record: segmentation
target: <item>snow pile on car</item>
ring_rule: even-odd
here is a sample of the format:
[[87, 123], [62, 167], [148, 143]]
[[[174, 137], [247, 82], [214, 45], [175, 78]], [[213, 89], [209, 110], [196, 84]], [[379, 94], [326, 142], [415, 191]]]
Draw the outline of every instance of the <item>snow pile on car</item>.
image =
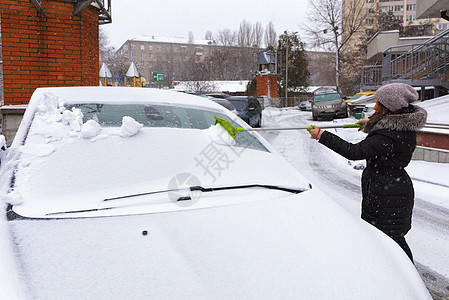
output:
[[209, 127], [206, 131], [206, 133], [212, 141], [218, 144], [227, 146], [231, 146], [235, 145], [236, 142], [232, 137], [220, 124], [216, 124]]

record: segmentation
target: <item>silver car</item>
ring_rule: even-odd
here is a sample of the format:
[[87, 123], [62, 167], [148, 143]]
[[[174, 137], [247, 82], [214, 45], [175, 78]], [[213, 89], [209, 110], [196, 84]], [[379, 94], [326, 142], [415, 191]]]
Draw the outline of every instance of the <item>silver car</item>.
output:
[[340, 94], [333, 90], [326, 90], [324, 91], [317, 91], [314, 96], [312, 100], [312, 113], [314, 122], [320, 118], [331, 119], [338, 117], [348, 118], [348, 108], [346, 103], [344, 99], [340, 95]]

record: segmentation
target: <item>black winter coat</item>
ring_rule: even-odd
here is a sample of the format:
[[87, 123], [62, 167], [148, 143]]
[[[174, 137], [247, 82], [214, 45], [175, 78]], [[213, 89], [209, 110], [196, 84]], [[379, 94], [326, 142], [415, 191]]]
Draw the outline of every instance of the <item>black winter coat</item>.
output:
[[319, 142], [348, 159], [353, 160], [366, 159], [366, 166], [362, 175], [362, 218], [390, 236], [403, 236], [410, 230], [412, 213], [414, 202], [414, 191], [412, 181], [404, 169], [409, 163], [416, 145], [416, 131], [424, 126], [427, 116], [426, 110], [415, 106], [412, 112], [404, 114], [388, 114], [377, 123], [370, 131], [365, 139], [356, 144], [349, 143], [337, 136], [327, 131], [323, 132]]

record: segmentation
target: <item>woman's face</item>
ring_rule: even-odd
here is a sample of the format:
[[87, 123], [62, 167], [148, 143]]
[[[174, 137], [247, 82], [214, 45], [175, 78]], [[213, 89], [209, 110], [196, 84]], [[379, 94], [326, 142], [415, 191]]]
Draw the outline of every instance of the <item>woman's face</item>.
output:
[[378, 113], [380, 108], [378, 102], [378, 101], [379, 100], [375, 99], [375, 107], [374, 105], [373, 110], [377, 113]]

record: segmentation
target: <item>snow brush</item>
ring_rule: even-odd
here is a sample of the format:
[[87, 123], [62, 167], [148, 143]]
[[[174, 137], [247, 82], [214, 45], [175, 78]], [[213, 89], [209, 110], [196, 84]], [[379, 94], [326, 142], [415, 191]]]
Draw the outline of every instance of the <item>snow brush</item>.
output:
[[[235, 127], [228, 121], [224, 119], [214, 116], [215, 120], [215, 125], [220, 124], [231, 136], [235, 140], [237, 133], [245, 131], [263, 131], [286, 130], [298, 130], [305, 129], [309, 130], [313, 129], [313, 126], [293, 127], [281, 127], [259, 128], [253, 128], [245, 129], [241, 127]], [[319, 126], [323, 129], [336, 128], [360, 128], [362, 124], [335, 124], [337, 125]]]

